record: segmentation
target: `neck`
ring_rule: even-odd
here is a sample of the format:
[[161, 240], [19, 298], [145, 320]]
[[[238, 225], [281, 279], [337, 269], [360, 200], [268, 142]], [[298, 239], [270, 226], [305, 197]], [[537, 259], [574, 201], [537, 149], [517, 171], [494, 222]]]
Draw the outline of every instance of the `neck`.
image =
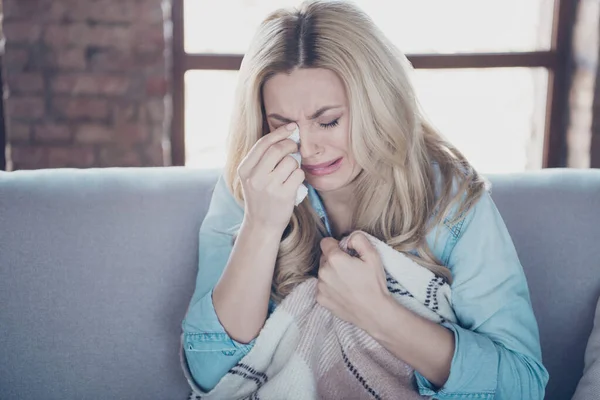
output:
[[326, 192], [318, 192], [321, 198], [325, 207], [331, 226], [333, 236], [339, 238], [351, 231], [355, 205], [355, 197], [353, 193], [353, 185], [348, 185], [345, 187], [334, 191]]
[[343, 208], [350, 208], [353, 204], [353, 200], [352, 189], [349, 187], [345, 187], [335, 191], [325, 192], [318, 192], [325, 205], [328, 209], [331, 208], [333, 209], [342, 207]]

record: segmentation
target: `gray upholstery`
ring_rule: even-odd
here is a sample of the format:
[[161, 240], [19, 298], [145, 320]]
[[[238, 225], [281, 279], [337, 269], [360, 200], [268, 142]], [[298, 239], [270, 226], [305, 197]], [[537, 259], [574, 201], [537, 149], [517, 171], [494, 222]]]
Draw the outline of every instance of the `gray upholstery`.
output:
[[[188, 389], [179, 366], [178, 353], [180, 325], [193, 289], [196, 271], [198, 229], [206, 209], [218, 173], [181, 168], [62, 170], [0, 173], [0, 399], [38, 399], [185, 399]], [[600, 171], [547, 170], [543, 172], [490, 177], [494, 183], [493, 196], [512, 234], [528, 277], [535, 311], [540, 324], [545, 363], [552, 374], [547, 399], [568, 399], [574, 390], [583, 368], [583, 354], [592, 325], [595, 304], [600, 292]]]
[[0, 174], [0, 340], [0, 400], [53, 399], [69, 400], [82, 399], [184, 399], [189, 390], [181, 372], [178, 356], [180, 325], [192, 293], [197, 266], [197, 250], [199, 225], [207, 208], [211, 189], [216, 181], [216, 174], [204, 174], [188, 169], [113, 169], [84, 171], [62, 170]]
[[515, 176], [505, 176], [491, 177], [493, 184], [492, 195], [506, 223], [515, 244], [528, 279], [534, 310], [540, 327], [544, 361], [551, 377], [547, 389], [547, 399], [557, 400], [570, 399], [582, 374], [585, 348], [593, 323], [595, 307], [600, 291], [600, 170], [544, 170], [539, 172]]
[[572, 400], [581, 400], [596, 399], [600, 398], [600, 302], [596, 305], [596, 310], [593, 328], [587, 343], [584, 360], [584, 366], [583, 375], [578, 384]]

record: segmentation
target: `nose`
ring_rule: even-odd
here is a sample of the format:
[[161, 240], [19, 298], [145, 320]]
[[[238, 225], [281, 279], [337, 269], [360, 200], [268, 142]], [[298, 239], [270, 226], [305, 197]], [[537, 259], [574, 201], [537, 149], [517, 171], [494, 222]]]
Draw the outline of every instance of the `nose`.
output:
[[322, 147], [318, 140], [318, 133], [313, 130], [309, 128], [300, 128], [300, 154], [303, 159], [308, 159], [314, 156], [319, 155], [322, 151]]

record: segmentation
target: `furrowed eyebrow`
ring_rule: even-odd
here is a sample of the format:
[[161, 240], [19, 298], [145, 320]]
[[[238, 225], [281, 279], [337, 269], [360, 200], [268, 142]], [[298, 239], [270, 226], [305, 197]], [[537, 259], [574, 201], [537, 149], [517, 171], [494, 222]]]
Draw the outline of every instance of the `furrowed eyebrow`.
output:
[[[324, 106], [317, 110], [309, 119], [313, 120], [318, 118], [327, 111], [334, 109], [340, 108], [343, 106]], [[287, 123], [296, 122], [291, 120], [276, 113], [268, 114], [268, 118], [276, 119], [284, 123]]]

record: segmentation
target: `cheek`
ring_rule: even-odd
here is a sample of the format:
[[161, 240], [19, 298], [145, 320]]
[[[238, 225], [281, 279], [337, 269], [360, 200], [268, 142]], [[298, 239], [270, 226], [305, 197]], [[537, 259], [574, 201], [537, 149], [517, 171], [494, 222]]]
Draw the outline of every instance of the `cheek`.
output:
[[341, 124], [334, 128], [324, 132], [324, 138], [323, 143], [335, 148], [345, 153], [349, 153], [350, 148], [350, 144], [349, 127], [345, 124]]
[[351, 152], [350, 143], [350, 134], [349, 127], [346, 125], [340, 128], [340, 132], [336, 135], [336, 139], [337, 147], [345, 152], [350, 159], [353, 159]]

